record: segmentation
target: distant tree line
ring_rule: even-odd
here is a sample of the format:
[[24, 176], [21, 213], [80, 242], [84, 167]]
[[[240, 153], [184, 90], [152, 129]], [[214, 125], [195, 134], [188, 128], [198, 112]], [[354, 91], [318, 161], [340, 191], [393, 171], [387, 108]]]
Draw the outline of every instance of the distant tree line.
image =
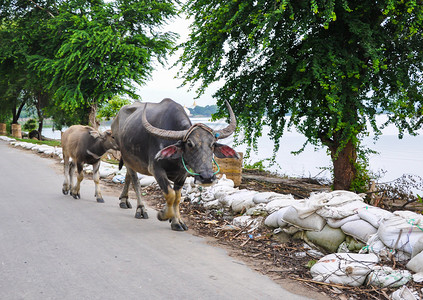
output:
[[201, 117], [199, 116], [206, 117], [211, 117], [212, 115], [212, 114], [216, 113], [218, 109], [217, 105], [207, 105], [204, 107], [200, 106], [196, 106], [193, 108], [188, 108], [192, 116], [196, 116]]

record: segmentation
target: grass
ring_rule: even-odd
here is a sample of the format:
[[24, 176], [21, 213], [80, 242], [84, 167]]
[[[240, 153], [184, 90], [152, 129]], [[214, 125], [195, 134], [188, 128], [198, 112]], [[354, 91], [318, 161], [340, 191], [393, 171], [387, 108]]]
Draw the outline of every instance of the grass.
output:
[[21, 139], [15, 138], [11, 136], [8, 137], [12, 138], [17, 139], [15, 140], [22, 142], [26, 142], [41, 145], [56, 146], [61, 147], [61, 141], [56, 140], [42, 141], [37, 140], [33, 139]]

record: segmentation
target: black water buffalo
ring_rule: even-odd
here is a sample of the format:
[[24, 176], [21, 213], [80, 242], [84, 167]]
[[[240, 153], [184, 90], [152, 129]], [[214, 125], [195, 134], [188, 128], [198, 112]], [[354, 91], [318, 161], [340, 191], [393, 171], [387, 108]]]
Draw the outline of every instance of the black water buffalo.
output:
[[[195, 177], [196, 182], [203, 184], [211, 184], [216, 178], [212, 163], [213, 159], [213, 154], [220, 158], [238, 158], [238, 154], [231, 147], [217, 143], [217, 140], [227, 137], [233, 133], [236, 127], [236, 119], [230, 106], [227, 102], [230, 115], [230, 123], [226, 128], [216, 131], [201, 123], [193, 125], [183, 107], [170, 99], [165, 99], [158, 103], [142, 103], [138, 102], [122, 107], [112, 124], [111, 128], [121, 152], [122, 159], [127, 168], [127, 172], [124, 187], [120, 197], [120, 208], [132, 208], [128, 199], [128, 191], [131, 180], [138, 200], [135, 218], [149, 218], [141, 198], [137, 173], [150, 174], [154, 176], [163, 192], [167, 205], [156, 215], [160, 221], [171, 220], [171, 229], [179, 231], [187, 230], [187, 227], [180, 218], [179, 204], [181, 199], [181, 189], [189, 173]], [[174, 182], [172, 187], [170, 181]]]
[[[97, 202], [104, 202], [100, 191], [99, 182], [100, 177], [99, 173], [100, 161], [101, 156], [109, 149], [119, 149], [112, 135], [110, 129], [101, 134], [93, 128], [88, 126], [77, 125], [73, 125], [64, 132], [61, 139], [64, 163], [64, 173], [65, 179], [63, 185], [62, 191], [66, 196], [70, 189], [70, 193], [75, 199], [80, 198], [80, 183], [83, 179], [83, 164], [85, 163], [93, 165], [93, 179], [95, 183], [95, 195]], [[76, 186], [73, 183], [73, 177], [76, 166], [78, 174]], [[69, 161], [71, 157], [73, 161]]]

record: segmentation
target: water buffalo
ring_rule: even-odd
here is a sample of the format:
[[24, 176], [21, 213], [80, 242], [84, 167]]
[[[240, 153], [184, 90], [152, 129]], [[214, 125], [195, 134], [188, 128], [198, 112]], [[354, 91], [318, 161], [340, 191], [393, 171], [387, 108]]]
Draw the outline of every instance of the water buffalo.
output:
[[[100, 191], [99, 182], [100, 177], [99, 173], [100, 161], [101, 156], [109, 149], [119, 149], [112, 135], [110, 130], [100, 133], [93, 128], [88, 126], [77, 125], [73, 125], [64, 132], [61, 139], [64, 163], [64, 174], [65, 178], [62, 190], [63, 194], [67, 195], [70, 189], [70, 193], [75, 199], [80, 198], [80, 183], [83, 179], [83, 164], [85, 163], [93, 165], [93, 179], [95, 183], [95, 195], [97, 202], [102, 203], [104, 202]], [[78, 174], [76, 186], [73, 183], [73, 177], [76, 166]], [[71, 157], [73, 161], [69, 161]]]
[[[122, 107], [113, 122], [111, 128], [121, 152], [123, 162], [126, 166], [127, 172], [124, 187], [119, 199], [121, 208], [132, 208], [128, 199], [128, 191], [131, 180], [138, 200], [135, 218], [149, 218], [146, 209], [141, 199], [138, 178], [136, 172], [153, 175], [157, 181], [164, 195], [166, 206], [156, 215], [160, 221], [170, 220], [172, 229], [178, 231], [188, 230], [180, 216], [179, 205], [181, 198], [181, 189], [189, 173], [195, 177], [196, 182], [203, 184], [211, 184], [216, 178], [212, 163], [213, 154], [220, 158], [238, 158], [236, 151], [228, 146], [217, 143], [217, 140], [227, 137], [233, 133], [236, 127], [236, 119], [230, 106], [227, 102], [230, 115], [230, 123], [226, 128], [216, 131], [201, 123], [193, 125], [183, 107], [170, 99], [165, 99], [158, 103], [142, 103], [138, 102]], [[174, 182], [172, 187], [170, 181]]]

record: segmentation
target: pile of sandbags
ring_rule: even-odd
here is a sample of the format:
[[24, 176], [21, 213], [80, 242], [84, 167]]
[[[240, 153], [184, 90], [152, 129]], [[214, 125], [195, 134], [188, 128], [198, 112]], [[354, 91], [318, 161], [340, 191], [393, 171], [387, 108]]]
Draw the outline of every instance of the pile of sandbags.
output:
[[194, 203], [198, 203], [203, 205], [207, 208], [226, 208], [231, 210], [233, 214], [245, 213], [248, 215], [256, 215], [261, 214], [264, 212], [269, 214], [282, 208], [298, 202], [298, 200], [295, 200], [292, 195], [287, 195], [275, 193], [261, 193], [251, 190], [235, 188], [233, 180], [227, 179], [225, 175], [223, 175], [214, 185], [207, 187], [195, 186], [192, 179], [188, 178], [184, 186], [182, 195]]
[[52, 157], [58, 156], [61, 160], [62, 158], [62, 148], [45, 145], [40, 145], [31, 143], [23, 142], [18, 142], [14, 140], [10, 141], [10, 143], [15, 147], [19, 147], [39, 153], [42, 153]]
[[11, 142], [17, 141], [15, 139], [7, 137], [8, 136], [1, 136], [0, 134], [0, 140], [2, 140], [10, 143]]
[[[265, 225], [290, 233], [294, 233], [294, 237], [303, 239], [307, 243], [322, 248], [331, 253], [337, 252], [321, 259], [311, 271], [315, 280], [334, 283], [341, 283], [349, 285], [360, 285], [364, 283], [384, 287], [398, 287], [409, 281], [412, 277], [408, 270], [393, 270], [385, 266], [378, 266], [379, 261], [390, 260], [394, 258], [398, 261], [407, 262], [407, 268], [412, 271], [418, 273], [413, 279], [421, 281], [423, 277], [423, 216], [409, 211], [398, 211], [393, 213], [373, 206], [367, 205], [359, 195], [346, 191], [336, 191], [311, 195], [309, 199], [302, 200], [290, 206], [281, 208], [265, 218]], [[374, 264], [367, 264], [369, 257]], [[360, 256], [355, 256], [357, 250]], [[354, 264], [359, 261], [359, 266]], [[374, 261], [375, 256], [378, 260]]]

